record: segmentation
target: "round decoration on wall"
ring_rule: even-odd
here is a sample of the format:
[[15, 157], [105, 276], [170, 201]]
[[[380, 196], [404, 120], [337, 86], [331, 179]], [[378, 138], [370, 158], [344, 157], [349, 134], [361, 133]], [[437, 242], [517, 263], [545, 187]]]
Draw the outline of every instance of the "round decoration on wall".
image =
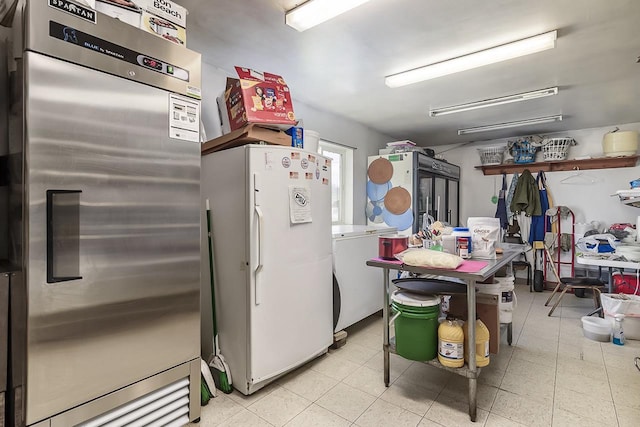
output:
[[368, 220], [374, 223], [379, 224], [384, 222], [382, 215], [384, 210], [383, 203], [380, 201], [369, 201], [366, 206], [365, 212]]
[[378, 158], [369, 165], [367, 173], [369, 178], [373, 183], [378, 184], [382, 184], [386, 183], [390, 181], [393, 174], [393, 167], [392, 163], [388, 160], [384, 158]]
[[413, 224], [413, 213], [410, 208], [401, 214], [397, 215], [393, 214], [386, 210], [383, 210], [382, 217], [385, 223], [390, 226], [395, 227], [400, 231], [403, 231], [411, 228]]
[[387, 193], [392, 187], [392, 182], [386, 182], [382, 184], [377, 184], [369, 180], [366, 186], [367, 195], [370, 201], [374, 201], [375, 202], [383, 200]]
[[384, 205], [386, 209], [392, 214], [399, 215], [404, 214], [411, 206], [411, 196], [409, 192], [405, 189], [401, 187], [392, 187], [386, 194], [384, 198]]

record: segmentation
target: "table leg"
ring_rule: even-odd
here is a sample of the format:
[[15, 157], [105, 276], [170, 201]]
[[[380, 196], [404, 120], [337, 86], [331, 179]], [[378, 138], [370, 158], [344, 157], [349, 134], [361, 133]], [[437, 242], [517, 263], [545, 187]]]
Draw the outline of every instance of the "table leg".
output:
[[602, 311], [602, 308], [600, 307], [593, 310], [593, 311], [588, 313], [586, 316], [591, 316], [597, 313], [598, 313], [600, 317], [603, 317], [603, 315], [601, 315]]
[[613, 269], [612, 267], [608, 267], [608, 271], [609, 275], [608, 280], [608, 293], [613, 293], [613, 282], [612, 275]]
[[[613, 269], [612, 267], [608, 267], [608, 271], [609, 275], [608, 280], [608, 293], [613, 293], [613, 282], [612, 275]], [[597, 313], [598, 313], [600, 317], [604, 317], [603, 309], [600, 301], [600, 307], [598, 307], [594, 310], [591, 312], [587, 314], [587, 316], [591, 316]], [[594, 290], [594, 299], [597, 298], [597, 297]]]
[[383, 347], [384, 369], [384, 382], [386, 387], [388, 387], [390, 383], [390, 368], [389, 345], [389, 269], [385, 268], [383, 270], [384, 279], [383, 277]]
[[468, 368], [471, 374], [469, 380], [469, 415], [472, 422], [476, 422], [477, 406], [477, 379], [476, 348], [475, 344], [476, 340], [476, 305], [475, 284], [475, 280], [467, 280], [467, 293], [468, 333], [469, 351]]
[[477, 401], [477, 378], [469, 378], [469, 414], [471, 422], [475, 422], [477, 417], [476, 413]]

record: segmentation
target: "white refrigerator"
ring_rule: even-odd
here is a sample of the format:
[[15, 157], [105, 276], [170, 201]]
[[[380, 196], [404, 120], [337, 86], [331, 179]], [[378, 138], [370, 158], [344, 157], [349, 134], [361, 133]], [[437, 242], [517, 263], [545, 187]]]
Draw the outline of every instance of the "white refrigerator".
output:
[[332, 294], [331, 160], [314, 153], [286, 146], [247, 145], [217, 152], [202, 157], [202, 199], [210, 199], [215, 266], [216, 310], [221, 351], [229, 363], [235, 388], [244, 394], [251, 394], [283, 374], [324, 353], [333, 342]]

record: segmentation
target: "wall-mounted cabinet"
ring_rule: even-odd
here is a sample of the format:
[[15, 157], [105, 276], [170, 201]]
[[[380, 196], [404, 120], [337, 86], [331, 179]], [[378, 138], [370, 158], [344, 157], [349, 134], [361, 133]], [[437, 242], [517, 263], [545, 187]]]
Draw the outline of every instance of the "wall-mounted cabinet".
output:
[[476, 166], [476, 169], [481, 169], [484, 175], [493, 175], [519, 173], [526, 169], [535, 172], [542, 171], [546, 172], [563, 171], [580, 170], [631, 167], [636, 166], [637, 161], [640, 156], [592, 158], [588, 159], [538, 162], [523, 164], [505, 164], [490, 166]]

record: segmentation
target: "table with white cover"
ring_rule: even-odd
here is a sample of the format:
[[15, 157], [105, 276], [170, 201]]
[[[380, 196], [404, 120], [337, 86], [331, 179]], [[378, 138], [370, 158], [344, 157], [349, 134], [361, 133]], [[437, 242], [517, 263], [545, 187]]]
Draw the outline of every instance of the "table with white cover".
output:
[[578, 264], [602, 267], [607, 267], [609, 272], [608, 289], [608, 293], [613, 293], [613, 285], [612, 272], [614, 268], [621, 269], [629, 269], [639, 271], [640, 269], [640, 262], [613, 260], [610, 256], [604, 257], [600, 256], [596, 257], [586, 256], [577, 256], [576, 260]]

